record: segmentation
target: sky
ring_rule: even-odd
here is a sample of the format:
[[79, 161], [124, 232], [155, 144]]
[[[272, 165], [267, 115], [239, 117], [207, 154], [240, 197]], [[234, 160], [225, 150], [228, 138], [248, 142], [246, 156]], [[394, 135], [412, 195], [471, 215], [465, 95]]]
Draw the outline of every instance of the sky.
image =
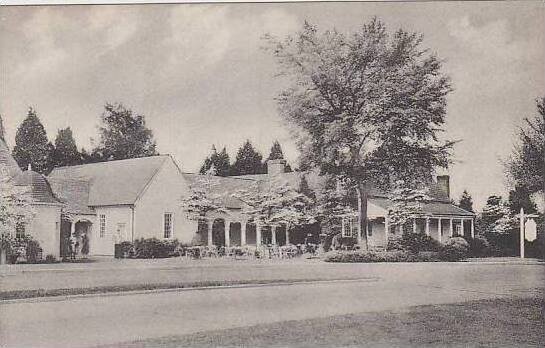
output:
[[279, 140], [289, 161], [296, 166], [298, 153], [287, 128], [279, 115], [274, 98], [285, 85], [277, 76], [276, 61], [264, 50], [262, 37], [266, 32], [281, 37], [297, 32], [306, 20], [325, 30], [335, 28], [348, 34], [375, 16], [384, 21], [390, 30], [402, 28], [424, 34], [424, 45], [444, 60], [443, 72], [451, 77], [454, 90], [448, 97], [446, 136], [461, 141], [455, 146], [453, 163], [449, 169], [452, 197], [456, 199], [467, 189], [473, 197], [477, 208], [481, 208], [490, 194], [505, 194], [507, 184], [501, 163], [511, 152], [517, 128], [525, 117], [536, 115], [535, 99], [545, 95], [545, 9], [542, 1], [496, 2], [450, 2], [284, 3], [195, 4], [62, 6], [16, 6], [0, 7], [0, 111], [6, 128], [8, 145], [13, 146], [16, 129], [25, 117], [29, 106], [34, 106], [52, 142], [58, 129], [70, 126], [79, 145], [89, 149], [97, 135], [97, 125], [106, 102], [119, 102], [146, 117], [147, 124], [153, 131], [160, 152], [172, 154], [186, 172], [197, 171], [213, 144], [218, 148], [226, 147], [233, 160], [243, 140], [249, 139], [266, 157], [274, 140]]

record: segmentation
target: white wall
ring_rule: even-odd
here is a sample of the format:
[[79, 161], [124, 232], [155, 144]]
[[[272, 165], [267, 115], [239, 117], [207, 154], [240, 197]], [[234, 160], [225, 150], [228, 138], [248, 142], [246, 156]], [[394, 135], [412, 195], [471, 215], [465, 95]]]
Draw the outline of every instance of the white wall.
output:
[[[113, 206], [109, 207], [96, 207], [96, 220], [92, 227], [92, 235], [90, 238], [90, 255], [114, 255], [114, 243], [126, 240], [131, 241], [132, 217], [132, 211], [130, 206]], [[106, 217], [106, 226], [104, 238], [100, 236], [100, 217], [103, 213]], [[125, 224], [125, 236], [118, 236], [117, 230], [118, 228], [118, 224]]]
[[173, 214], [173, 228], [172, 239], [177, 239], [181, 242], [186, 243], [190, 243], [197, 230], [197, 222], [193, 220], [188, 220], [186, 213], [182, 211], [181, 206], [182, 197], [187, 195], [189, 188], [182, 175], [173, 161], [170, 159], [165, 162], [136, 203], [135, 206], [134, 235], [134, 239], [155, 237], [159, 239], [164, 239], [164, 214], [168, 212]]
[[53, 255], [57, 258], [59, 258], [60, 250], [60, 228], [61, 208], [60, 206], [46, 205], [33, 205], [36, 214], [30, 224], [26, 227], [25, 232], [30, 235], [36, 240], [38, 241], [43, 251], [42, 256], [44, 257], [49, 254]]

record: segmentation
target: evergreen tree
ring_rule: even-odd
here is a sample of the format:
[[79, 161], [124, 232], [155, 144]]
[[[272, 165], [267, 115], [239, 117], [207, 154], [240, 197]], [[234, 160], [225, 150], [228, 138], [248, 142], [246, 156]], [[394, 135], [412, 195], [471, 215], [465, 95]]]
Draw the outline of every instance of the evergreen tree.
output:
[[213, 144], [211, 154], [205, 160], [199, 171], [200, 174], [206, 174], [210, 169], [213, 165], [214, 169], [215, 175], [224, 177], [229, 175], [230, 169], [230, 159], [225, 147], [218, 153], [215, 146]]
[[29, 108], [27, 117], [19, 127], [16, 134], [15, 141], [15, 145], [13, 149], [13, 156], [21, 168], [25, 171], [30, 163], [33, 170], [40, 173], [47, 174], [51, 168], [51, 157], [53, 146], [48, 140], [45, 130], [33, 107]]
[[263, 168], [262, 159], [262, 155], [257, 151], [256, 151], [248, 139], [238, 151], [235, 161], [232, 166], [231, 175], [239, 175], [260, 174], [264, 173]]
[[92, 152], [94, 158], [98, 158], [102, 161], [126, 159], [158, 155], [155, 142], [152, 131], [146, 127], [145, 118], [143, 115], [136, 114], [131, 110], [119, 103], [113, 104], [105, 104], [105, 111], [101, 117], [102, 124], [99, 128], [99, 144]]
[[4, 129], [2, 116], [0, 114], [0, 139], [5, 141], [5, 129]]
[[487, 202], [483, 209], [481, 213], [481, 222], [483, 227], [485, 231], [487, 230], [491, 230], [492, 226], [500, 219], [505, 216], [506, 212], [504, 208], [504, 204], [501, 196], [493, 195], [488, 197]]
[[519, 186], [509, 192], [508, 204], [511, 214], [515, 215], [519, 213], [521, 208], [523, 208], [525, 213], [530, 214], [536, 213], [537, 210], [535, 205], [530, 196], [530, 193], [525, 186]]
[[273, 144], [271, 148], [269, 156], [267, 160], [273, 160], [280, 159], [284, 159], [284, 157], [280, 143], [276, 140]]
[[55, 140], [55, 148], [52, 155], [52, 163], [53, 167], [68, 166], [72, 165], [81, 164], [82, 156], [78, 150], [70, 127], [63, 129], [59, 129], [57, 136]]
[[473, 203], [471, 195], [465, 190], [464, 190], [459, 201], [458, 206], [463, 209], [470, 212], [473, 212]]

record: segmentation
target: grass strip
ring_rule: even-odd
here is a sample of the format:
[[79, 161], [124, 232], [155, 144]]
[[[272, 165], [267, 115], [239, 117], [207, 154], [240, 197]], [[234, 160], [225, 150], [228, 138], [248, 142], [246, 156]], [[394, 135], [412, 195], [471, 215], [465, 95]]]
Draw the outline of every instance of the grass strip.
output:
[[120, 292], [160, 290], [192, 288], [229, 286], [242, 285], [286, 284], [323, 281], [345, 281], [368, 280], [376, 280], [376, 278], [361, 278], [354, 278], [330, 279], [325, 280], [320, 278], [288, 279], [248, 280], [233, 280], [185, 282], [165, 283], [134, 284], [122, 285], [100, 286], [95, 287], [79, 288], [35, 289], [0, 291], [0, 301], [35, 298], [98, 294]]

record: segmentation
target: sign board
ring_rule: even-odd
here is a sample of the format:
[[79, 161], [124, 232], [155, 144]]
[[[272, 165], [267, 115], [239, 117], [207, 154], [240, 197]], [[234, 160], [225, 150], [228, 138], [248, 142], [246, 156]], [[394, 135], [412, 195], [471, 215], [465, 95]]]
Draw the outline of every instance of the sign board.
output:
[[528, 219], [525, 224], [525, 239], [530, 242], [534, 241], [537, 237], [537, 227], [536, 222], [532, 219]]

